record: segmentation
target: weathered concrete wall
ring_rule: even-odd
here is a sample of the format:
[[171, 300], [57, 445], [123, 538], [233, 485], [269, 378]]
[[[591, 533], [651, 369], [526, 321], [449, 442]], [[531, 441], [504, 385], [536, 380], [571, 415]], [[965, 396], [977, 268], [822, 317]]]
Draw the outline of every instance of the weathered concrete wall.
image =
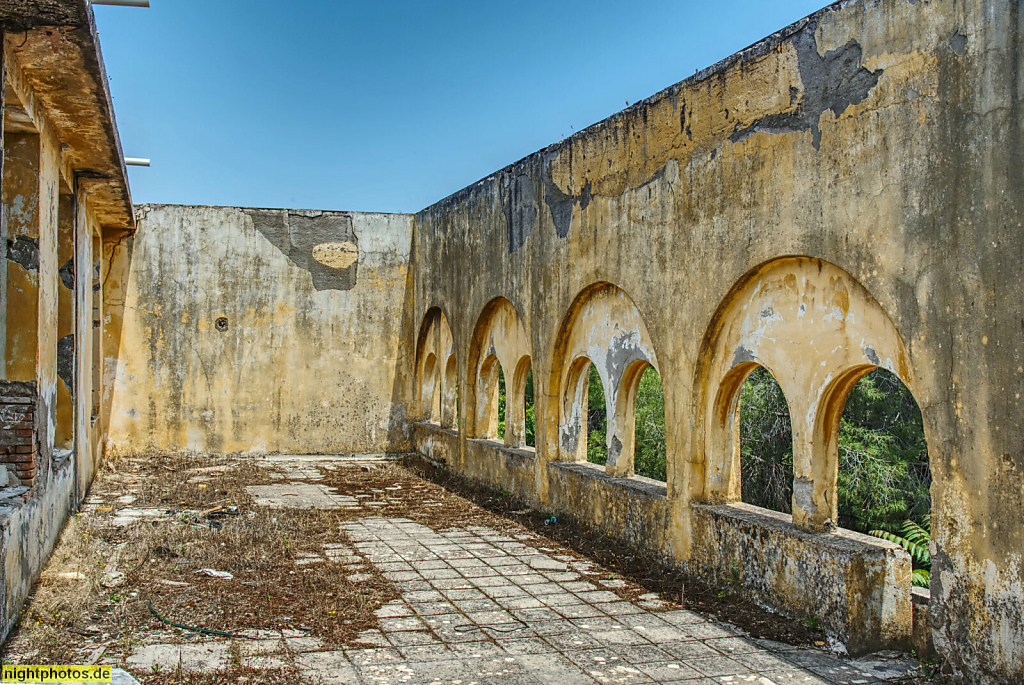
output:
[[341, 453], [402, 451], [408, 448], [405, 389], [412, 365], [406, 313], [411, 224], [409, 216], [398, 215], [171, 206], [141, 206], [137, 234], [110, 241], [106, 249], [110, 269], [103, 289], [109, 330], [104, 350], [109, 371], [107, 445], [112, 452], [147, 448], [223, 452]]
[[[94, 333], [92, 313], [93, 243], [101, 240], [104, 227], [126, 229], [133, 226], [132, 207], [103, 66], [88, 2], [3, 2], [3, 29], [0, 33], [0, 108], [3, 112], [3, 254], [0, 259], [0, 506], [0, 583], [5, 591], [0, 608], [0, 640], [12, 627], [70, 512], [80, 504], [99, 462], [99, 437], [92, 420], [91, 392], [100, 361], [90, 357]], [[38, 26], [50, 22], [70, 22], [62, 28]]]
[[77, 323], [75, 319], [75, 221], [75, 198], [70, 194], [62, 194], [59, 199], [58, 218], [57, 262], [59, 266], [57, 286], [57, 349], [56, 420], [55, 449], [69, 451], [73, 448], [75, 424], [74, 398], [75, 382], [75, 332]]
[[897, 545], [855, 532], [841, 529], [830, 535], [810, 533], [794, 527], [789, 516], [738, 502], [724, 505], [694, 505], [694, 553], [690, 560], [690, 567], [710, 577], [728, 579], [731, 592], [764, 605], [794, 608], [804, 615], [816, 617], [830, 633], [841, 635], [861, 652], [895, 647], [910, 648], [913, 634], [913, 615], [910, 592], [912, 565], [909, 556]]
[[6, 314], [4, 379], [19, 381], [35, 381], [36, 367], [39, 273], [39, 180], [40, 144], [38, 134], [6, 134], [4, 138], [3, 195], [7, 244], [5, 248], [7, 265], [6, 296], [7, 310]]
[[[1015, 0], [951, 1], [867, 0], [838, 3], [705, 71], [457, 193], [416, 215], [413, 310], [420, 320], [431, 307], [443, 311], [451, 330], [459, 373], [459, 397], [470, 398], [479, 372], [468, 360], [482, 311], [497, 297], [509, 300], [526, 330], [536, 383], [537, 455], [535, 490], [542, 502], [566, 501], [549, 463], [560, 458], [568, 342], [578, 295], [604, 282], [626, 293], [645, 325], [665, 389], [668, 465], [664, 529], [650, 544], [685, 563], [709, 552], [710, 538], [697, 533], [691, 503], [735, 501], [734, 452], [728, 438], [731, 388], [752, 363], [765, 364], [807, 411], [795, 425], [801, 472], [796, 527], [832, 535], [835, 466], [832, 437], [846, 394], [859, 374], [881, 365], [899, 374], [922, 408], [934, 479], [932, 617], [936, 649], [974, 682], [1018, 682], [1024, 675], [1024, 432], [1020, 417], [1024, 339], [1019, 291], [1024, 273], [1022, 108], [1024, 12]], [[462, 431], [458, 463], [468, 470], [473, 449]], [[468, 426], [470, 402], [459, 402], [459, 426]], [[884, 345], [863, 344], [855, 325]], [[591, 340], [614, 340], [607, 330], [594, 330]], [[807, 277], [832, 271], [822, 284]], [[597, 328], [626, 324], [609, 318]]]
[[11, 499], [0, 502], [0, 553], [2, 557], [0, 569], [0, 582], [4, 590], [3, 602], [0, 606], [0, 639], [4, 638], [20, 617], [20, 609], [53, 549], [70, 512], [77, 506], [74, 464], [72, 460], [63, 460], [54, 470], [44, 488], [38, 488], [26, 502], [10, 507]]
[[[93, 372], [89, 364], [75, 364], [75, 341], [92, 335], [91, 306], [91, 240], [80, 240], [76, 232], [88, 237], [101, 231], [95, 214], [89, 206], [88, 192], [60, 194], [64, 163], [60, 145], [44, 112], [35, 111], [34, 125], [39, 132], [5, 132], [3, 183], [5, 221], [9, 232], [6, 258], [5, 339], [2, 427], [0, 502], [0, 579], [5, 597], [0, 607], [0, 636], [5, 636], [19, 617], [19, 610], [46, 560], [68, 516], [88, 490], [98, 457], [86, 408], [75, 400], [91, 393]], [[15, 467], [10, 472], [4, 461]]]

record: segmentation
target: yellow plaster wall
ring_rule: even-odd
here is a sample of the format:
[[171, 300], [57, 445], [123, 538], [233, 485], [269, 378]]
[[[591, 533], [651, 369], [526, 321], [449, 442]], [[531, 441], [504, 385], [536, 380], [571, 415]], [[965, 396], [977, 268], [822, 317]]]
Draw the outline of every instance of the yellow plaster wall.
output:
[[[132, 237], [106, 241], [105, 318], [108, 327], [104, 347], [109, 415], [107, 446], [112, 453], [146, 449], [262, 453], [348, 453], [402, 451], [408, 446], [404, 398], [399, 367], [413, 367], [404, 314], [411, 238], [409, 217], [401, 215], [261, 211], [230, 208], [154, 206], [141, 208], [138, 232]], [[349, 241], [358, 248], [358, 260], [339, 269], [314, 260], [316, 246]], [[217, 329], [220, 318], [227, 319], [225, 331]]]
[[[72, 394], [74, 387], [73, 377], [74, 373], [73, 346], [69, 355], [67, 349], [62, 360], [58, 349], [58, 378], [56, 388], [56, 426], [55, 445], [64, 449], [69, 449], [73, 446], [74, 436], [75, 412]], [[59, 199], [58, 214], [58, 238], [56, 262], [59, 270], [75, 257], [75, 200], [71, 194], [62, 194]], [[61, 341], [75, 334], [75, 302], [76, 294], [74, 288], [68, 288], [58, 271], [57, 292], [57, 340]], [[60, 373], [62, 364], [67, 367], [69, 356], [71, 364], [70, 387]]]
[[[4, 137], [3, 203], [7, 221], [7, 236], [9, 244], [7, 262], [7, 302], [5, 380], [34, 382], [36, 371], [39, 272], [38, 267], [39, 233], [39, 178], [40, 150], [39, 135], [33, 134], [8, 133]], [[10, 253], [13, 248], [20, 256], [12, 260]], [[25, 265], [35, 260], [34, 268]]]
[[[715, 348], [714, 322], [752, 272], [773, 261], [797, 256], [835, 267], [849, 293], [865, 293], [857, 323], [838, 317], [848, 331], [818, 340], [809, 327], [791, 339], [761, 337], [756, 356], [778, 359], [804, 407], [826, 417], [839, 380], [825, 378], [864, 361], [894, 369], [912, 389], [923, 412], [933, 476], [932, 617], [936, 647], [975, 682], [1018, 682], [1024, 675], [1024, 425], [1020, 420], [1024, 378], [1024, 333], [1017, 287], [1024, 279], [1021, 227], [1024, 222], [1024, 115], [1019, 94], [1024, 23], [1019, 4], [1008, 0], [939, 2], [863, 1], [836, 3], [771, 38], [423, 210], [415, 219], [415, 311], [445, 310], [458, 355], [470, 350], [479, 313], [496, 297], [506, 297], [524, 321], [537, 385], [537, 495], [542, 503], [571, 501], [557, 490], [559, 417], [564, 319], [578, 294], [595, 283], [610, 282], [628, 295], [646, 326], [664, 385], [669, 479], [664, 528], [646, 536], [654, 547], [685, 562], [711, 556], [691, 505], [710, 498], [705, 487], [708, 462], [703, 385], [710, 368], [735, 362], [736, 346]], [[804, 465], [814, 478], [801, 524], [818, 530], [829, 525], [828, 464]], [[801, 451], [821, 461], [823, 425], [804, 415]], [[466, 461], [477, 450], [462, 432], [456, 464], [480, 477], [488, 471]], [[619, 524], [622, 512], [594, 508], [609, 528]], [[860, 330], [882, 347], [871, 362]], [[472, 371], [461, 366], [460, 387], [473, 382]], [[759, 318], [747, 311], [736, 321]]]

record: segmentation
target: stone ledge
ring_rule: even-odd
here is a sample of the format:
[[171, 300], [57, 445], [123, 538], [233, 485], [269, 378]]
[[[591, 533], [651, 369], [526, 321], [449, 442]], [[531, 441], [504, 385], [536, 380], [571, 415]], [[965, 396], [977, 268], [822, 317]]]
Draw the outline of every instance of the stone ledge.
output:
[[792, 536], [812, 545], [818, 545], [849, 553], [867, 553], [882, 550], [901, 550], [900, 546], [882, 539], [842, 528], [826, 533], [818, 533], [806, 531], [793, 526], [791, 515], [762, 508], [742, 502], [723, 504], [701, 504], [697, 503], [690, 505], [696, 510], [710, 512], [717, 516], [729, 518], [757, 527], [777, 531], [781, 534]]
[[532, 461], [536, 461], [536, 452], [535, 448], [529, 447], [509, 447], [496, 440], [483, 438], [481, 439], [473, 438], [467, 440], [467, 442], [493, 449], [510, 457]]
[[0, 403], [19, 404], [34, 404], [36, 397], [36, 383], [32, 381], [25, 382], [4, 380], [0, 380]]
[[671, 528], [670, 509], [665, 484], [641, 477], [617, 478], [609, 476], [601, 466], [584, 462], [549, 462], [546, 466], [547, 498], [546, 506], [553, 511], [586, 523], [627, 544], [654, 550], [669, 549]]
[[641, 476], [633, 476], [626, 478], [615, 477], [608, 475], [604, 468], [599, 465], [586, 462], [550, 462], [549, 467], [571, 471], [587, 478], [592, 478], [612, 486], [627, 488], [643, 495], [667, 499], [667, 487], [665, 483]]
[[693, 530], [692, 554], [688, 562], [690, 572], [707, 574], [740, 595], [791, 616], [816, 617], [828, 632], [845, 643], [851, 654], [861, 654], [878, 649], [905, 648], [912, 638], [911, 559], [897, 544], [844, 529], [829, 533], [813, 533], [794, 528], [789, 516], [739, 502], [727, 504], [692, 504]]
[[427, 421], [413, 423], [412, 438], [413, 448], [418, 453], [427, 458], [437, 462], [450, 464], [457, 461], [459, 453], [459, 434], [455, 430], [443, 428], [440, 425]]

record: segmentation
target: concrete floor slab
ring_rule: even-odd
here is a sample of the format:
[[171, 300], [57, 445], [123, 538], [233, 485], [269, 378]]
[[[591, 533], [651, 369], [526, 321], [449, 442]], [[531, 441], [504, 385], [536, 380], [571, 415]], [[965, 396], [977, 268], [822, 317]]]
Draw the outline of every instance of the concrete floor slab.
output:
[[273, 508], [322, 509], [336, 508], [357, 503], [354, 498], [334, 494], [324, 486], [312, 483], [302, 482], [292, 482], [294, 483], [247, 486], [246, 490], [254, 499], [257, 505]]

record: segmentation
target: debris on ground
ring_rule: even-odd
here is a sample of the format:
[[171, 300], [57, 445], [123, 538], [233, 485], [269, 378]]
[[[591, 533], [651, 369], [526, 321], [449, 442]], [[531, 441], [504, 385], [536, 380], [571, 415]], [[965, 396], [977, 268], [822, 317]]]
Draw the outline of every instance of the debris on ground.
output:
[[[663, 664], [666, 673], [630, 662], [661, 648], [644, 640], [644, 630], [689, 630], [673, 623], [706, 625], [705, 650], [740, 665], [717, 639], [776, 656], [792, 667], [802, 657], [811, 669], [838, 668], [836, 658], [812, 646], [825, 637], [796, 622], [687, 586], [668, 568], [585, 527], [436, 470], [340, 460], [269, 460], [150, 454], [113, 460], [98, 476], [80, 515], [71, 518], [19, 624], [0, 654], [5, 663], [106, 663], [125, 668], [145, 683], [307, 683], [328, 672], [341, 683], [359, 677], [372, 682], [417, 682], [412, 675], [485, 681], [523, 675], [518, 669], [543, 668], [582, 649], [613, 648], [616, 663], [570, 664], [560, 674], [589, 672], [599, 682], [631, 682], [630, 668], [656, 681], [678, 675], [686, 660]], [[905, 662], [880, 657], [862, 666], [840, 663], [852, 673], [887, 679], [911, 672]], [[558, 626], [631, 641], [629, 646], [593, 645], [585, 634], [560, 636]], [[628, 627], [613, 612], [645, 619]], [[463, 671], [445, 677], [444, 664], [462, 664]], [[521, 656], [507, 651], [519, 648], [535, 650]]]

